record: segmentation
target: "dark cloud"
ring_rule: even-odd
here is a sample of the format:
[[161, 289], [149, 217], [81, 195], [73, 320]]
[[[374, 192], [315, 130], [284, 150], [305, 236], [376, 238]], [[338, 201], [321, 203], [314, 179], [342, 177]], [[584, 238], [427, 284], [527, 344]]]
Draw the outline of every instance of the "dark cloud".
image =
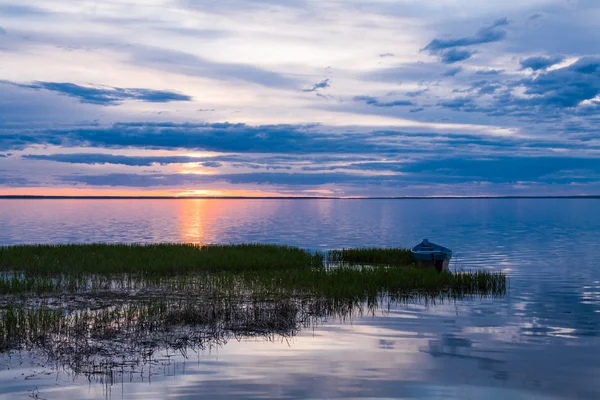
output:
[[87, 164], [91, 165], [102, 164], [111, 164], [133, 166], [150, 166], [156, 164], [163, 165], [183, 163], [202, 162], [202, 159], [183, 156], [130, 156], [95, 153], [76, 153], [74, 154], [31, 155], [23, 155], [22, 158], [32, 160], [39, 160], [78, 164]]
[[240, 153], [287, 153], [296, 154], [319, 153], [358, 153], [388, 151], [397, 151], [393, 145], [372, 141], [378, 135], [371, 132], [363, 134], [355, 133], [332, 133], [320, 132], [316, 125], [272, 125], [252, 126], [244, 124], [221, 123], [207, 124], [147, 123], [120, 123], [107, 127], [86, 127], [63, 130], [47, 130], [35, 132], [26, 131], [21, 134], [0, 134], [0, 149], [23, 148], [36, 144], [50, 144], [58, 146], [83, 146], [113, 148], [179, 149]]
[[[269, 166], [288, 166], [292, 163], [307, 162], [312, 163], [351, 162], [358, 159], [366, 160], [386, 156], [436, 152], [453, 145], [455, 152], [459, 150], [459, 146], [480, 145], [484, 144], [498, 148], [508, 144], [511, 149], [521, 149], [524, 144], [504, 138], [493, 143], [482, 143], [480, 137], [470, 135], [422, 133], [393, 130], [374, 130], [362, 132], [333, 133], [322, 130], [319, 126], [283, 125], [252, 126], [241, 124], [120, 123], [109, 126], [93, 126], [59, 130], [25, 131], [8, 134], [0, 133], [0, 147], [8, 151], [12, 149], [21, 149], [34, 145], [49, 145], [66, 147], [155, 149], [212, 151], [231, 154], [195, 159], [177, 155], [160, 157], [152, 156], [124, 156], [105, 154], [85, 154], [31, 155], [26, 157], [32, 159], [91, 164], [114, 163], [133, 166], [148, 166], [154, 163], [164, 164], [177, 162], [212, 161], [227, 163], [251, 163]], [[493, 108], [486, 110], [477, 107], [474, 94], [438, 102], [440, 107], [456, 110], [491, 112]], [[554, 148], [564, 147], [567, 143], [553, 143]]]
[[503, 84], [499, 81], [495, 80], [493, 81], [485, 80], [473, 81], [468, 89], [454, 89], [453, 92], [459, 93], [472, 92], [476, 92], [480, 96], [486, 94], [492, 94], [503, 87]]
[[520, 60], [521, 69], [530, 69], [536, 71], [546, 69], [551, 66], [559, 63], [565, 60], [564, 56], [534, 56], [526, 58]]
[[445, 108], [462, 110], [467, 106], [471, 107], [474, 106], [474, 99], [470, 97], [456, 97], [456, 98], [445, 100], [438, 102], [438, 106]]
[[[451, 184], [484, 182], [501, 183], [535, 182], [549, 184], [592, 183], [600, 181], [600, 163], [598, 158], [540, 157], [522, 157], [507, 156], [503, 157], [467, 158], [463, 157], [445, 158], [432, 158], [414, 161], [408, 160], [401, 162], [354, 163], [346, 166], [329, 166], [303, 167], [303, 173], [274, 172], [210, 175], [182, 174], [136, 174], [114, 173], [103, 175], [75, 175], [63, 176], [59, 178], [62, 182], [100, 186], [153, 187], [164, 186], [187, 186], [220, 182], [226, 182], [232, 184], [264, 184], [280, 186], [317, 186], [326, 184], [399, 186], [426, 181], [431, 184]], [[364, 171], [363, 173], [333, 172], [338, 169], [355, 170]], [[375, 173], [366, 175], [365, 172]]]
[[392, 53], [381, 53], [383, 54], [379, 54], [379, 57], [383, 58], [388, 57], [394, 57], [396, 56]]
[[416, 105], [411, 101], [407, 100], [399, 100], [384, 102], [386, 101], [379, 101], [377, 98], [369, 96], [357, 96], [352, 99], [358, 102], [363, 102], [370, 105], [377, 107], [385, 107], [408, 106], [412, 106]]
[[0, 35], [3, 35], [7, 33], [5, 29], [0, 26]]
[[431, 159], [405, 164], [402, 170], [405, 172], [418, 174], [423, 179], [432, 179], [438, 182], [462, 180], [463, 181], [509, 182], [530, 181], [553, 183], [592, 182], [600, 180], [600, 158], [554, 157], [488, 157], [480, 159], [470, 158], [458, 158]]
[[207, 168], [218, 168], [222, 167], [223, 164], [221, 162], [215, 161], [203, 161], [205, 162], [201, 162], [201, 165]]
[[324, 80], [318, 83], [314, 84], [311, 88], [301, 90], [304, 92], [314, 92], [318, 90], [318, 89], [322, 89], [326, 88], [330, 86], [329, 81], [331, 80], [327, 79], [324, 79]]
[[[230, 163], [231, 167], [238, 168], [243, 168], [273, 170], [291, 170], [291, 165], [282, 165], [282, 163], [321, 163], [362, 160], [367, 161], [377, 159], [372, 157], [352, 156], [348, 157], [334, 156], [311, 157], [301, 156], [267, 156], [263, 154], [250, 154], [238, 155], [232, 154], [198, 158], [185, 156], [135, 156], [115, 155], [103, 153], [70, 153], [72, 154], [24, 155], [20, 158], [27, 160], [50, 161], [55, 162], [75, 164], [102, 165], [106, 164], [132, 166], [142, 166], [163, 165], [186, 163], [195, 163], [207, 168], [220, 168], [226, 163]], [[0, 154], [0, 159], [8, 155]]]
[[440, 61], [445, 64], [451, 64], [469, 59], [475, 53], [465, 49], [451, 49], [440, 53]]
[[437, 38], [431, 41], [423, 50], [429, 51], [432, 54], [437, 54], [443, 50], [459, 47], [464, 47], [488, 43], [495, 42], [502, 40], [506, 37], [507, 31], [501, 28], [506, 26], [510, 23], [507, 18], [502, 18], [497, 20], [492, 25], [480, 29], [472, 36], [457, 38], [453, 38], [447, 39]]
[[525, 89], [526, 94], [536, 96], [532, 98], [521, 100], [513, 100], [517, 104], [526, 104], [534, 106], [542, 106], [563, 108], [568, 107], [574, 107], [583, 101], [593, 99], [600, 94], [600, 57], [584, 57], [568, 67], [558, 69], [540, 74], [534, 78], [525, 79], [520, 82]]
[[71, 83], [45, 82], [35, 82], [31, 84], [21, 84], [13, 82], [0, 81], [0, 83], [8, 83], [19, 87], [37, 90], [45, 90], [57, 92], [61, 94], [76, 98], [82, 103], [102, 105], [117, 105], [126, 100], [136, 100], [146, 102], [165, 103], [175, 101], [191, 101], [192, 97], [174, 92], [135, 88], [101, 87], [86, 87]]
[[411, 97], [416, 97], [420, 96], [429, 91], [429, 88], [425, 88], [419, 90], [406, 92], [405, 95]]
[[417, 113], [425, 110], [424, 109], [423, 107], [419, 107], [417, 108], [413, 108], [409, 109], [409, 112], [412, 113]]
[[32, 182], [31, 183], [29, 179], [23, 177], [3, 176], [3, 174], [0, 174], [0, 185], [4, 186], [15, 187], [29, 186]]
[[373, 177], [343, 173], [318, 174], [312, 173], [259, 173], [209, 175], [187, 174], [131, 174], [117, 173], [102, 175], [73, 175], [60, 177], [61, 182], [86, 184], [92, 186], [114, 186], [137, 187], [180, 186], [221, 182], [225, 182], [233, 184], [261, 184], [295, 186], [315, 186], [334, 183], [358, 184], [371, 181]]
[[[472, 82], [467, 89], [454, 89], [458, 93], [470, 93], [461, 97], [438, 100], [438, 106], [459, 111], [484, 113], [490, 116], [510, 116], [532, 121], [539, 125], [543, 122], [550, 123], [554, 126], [568, 116], [582, 117], [588, 120], [588, 128], [580, 127], [580, 129], [593, 129], [594, 122], [590, 119], [600, 111], [600, 104], [594, 100], [600, 93], [600, 56], [588, 56], [580, 59], [576, 62], [568, 66], [550, 71], [540, 70], [538, 74], [526, 77], [519, 80], [493, 81], [484, 80]], [[484, 95], [494, 95], [482, 105], [479, 98]], [[581, 104], [586, 100], [591, 102], [587, 104]]]
[[447, 77], [451, 77], [455, 76], [460, 72], [462, 71], [462, 67], [454, 67], [456, 68], [452, 68], [443, 73], [442, 76]]

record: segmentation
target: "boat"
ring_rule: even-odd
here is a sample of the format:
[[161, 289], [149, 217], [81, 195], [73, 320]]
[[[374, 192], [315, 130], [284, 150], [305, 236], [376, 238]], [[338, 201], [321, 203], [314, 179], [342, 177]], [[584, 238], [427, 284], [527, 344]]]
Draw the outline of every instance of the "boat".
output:
[[431, 242], [427, 239], [423, 239], [423, 241], [412, 248], [411, 253], [420, 266], [433, 266], [439, 271], [448, 269], [449, 262], [452, 256], [452, 250], [449, 249]]

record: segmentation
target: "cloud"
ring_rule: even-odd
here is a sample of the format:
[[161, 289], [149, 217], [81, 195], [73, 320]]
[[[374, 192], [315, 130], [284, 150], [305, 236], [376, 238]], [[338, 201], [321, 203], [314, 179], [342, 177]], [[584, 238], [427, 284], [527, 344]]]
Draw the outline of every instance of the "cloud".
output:
[[186, 52], [150, 46], [134, 45], [128, 45], [125, 50], [130, 53], [131, 63], [146, 68], [153, 68], [163, 71], [189, 76], [231, 81], [244, 81], [268, 87], [296, 89], [300, 81], [277, 72], [255, 65], [243, 63], [232, 63], [218, 62]]
[[451, 99], [439, 101], [437, 105], [444, 108], [464, 110], [466, 106], [467, 107], [474, 107], [474, 99], [469, 97], [459, 97]]
[[576, 62], [566, 67], [546, 72], [538, 75], [537, 77], [525, 79], [520, 82], [525, 89], [525, 94], [533, 96], [532, 98], [513, 101], [517, 104], [526, 104], [534, 106], [543, 106], [563, 108], [570, 107], [575, 107], [585, 100], [590, 100], [596, 98], [600, 93], [600, 57], [596, 56], [582, 57]]
[[0, 26], [0, 35], [3, 35], [7, 33], [5, 29]]
[[396, 83], [401, 82], [413, 82], [421, 84], [428, 82], [434, 82], [449, 68], [445, 65], [437, 62], [426, 62], [420, 61], [401, 64], [391, 67], [379, 68], [365, 73], [361, 76], [367, 80], [371, 80]]
[[359, 153], [397, 150], [393, 145], [371, 141], [377, 135], [371, 132], [367, 134], [349, 133], [332, 133], [320, 132], [317, 125], [264, 125], [254, 126], [243, 124], [221, 123], [181, 124], [168, 122], [162, 123], [118, 123], [110, 126], [47, 130], [36, 132], [25, 132], [21, 134], [4, 134], [0, 132], [0, 149], [16, 149], [38, 144], [50, 144], [58, 146], [83, 146], [113, 148], [180, 149], [216, 151], [221, 152], [274, 153], [329, 153], [333, 151], [340, 153]]
[[[441, 99], [437, 102], [438, 107], [466, 112], [477, 112], [484, 113], [490, 116], [509, 116], [532, 121], [538, 125], [544, 122], [553, 124], [543, 129], [547, 131], [567, 116], [584, 118], [581, 122], [588, 120], [588, 128], [581, 124], [578, 128], [579, 132], [589, 129], [594, 130], [595, 123], [590, 119], [600, 111], [600, 103], [596, 99], [600, 94], [600, 56], [588, 56], [581, 58], [573, 64], [549, 71], [540, 69], [538, 74], [525, 77], [519, 80], [491, 81], [485, 80], [472, 82], [467, 89], [454, 89], [453, 93], [470, 93], [456, 98], [446, 99]], [[480, 97], [485, 95], [493, 95], [484, 100]]]
[[494, 75], [499, 75], [503, 73], [504, 71], [505, 70], [493, 69], [480, 69], [482, 70], [478, 70], [474, 73], [477, 75], [483, 75], [487, 76]]
[[392, 53], [381, 53], [383, 54], [379, 54], [379, 57], [383, 58], [388, 57], [394, 57], [396, 56]]
[[440, 53], [440, 61], [445, 64], [451, 64], [469, 59], [475, 53], [468, 50], [462, 49], [451, 49]]
[[412, 106], [416, 105], [411, 101], [407, 100], [398, 100], [386, 102], [379, 101], [377, 98], [369, 96], [356, 96], [352, 99], [357, 102], [363, 102], [370, 105], [377, 107], [385, 107], [408, 106]]
[[205, 162], [201, 162], [201, 165], [207, 168], [218, 168], [222, 167], [223, 164], [221, 162], [215, 161], [203, 161]]
[[[373, 177], [343, 173], [331, 173], [327, 174], [317, 173], [259, 173], [208, 175], [186, 174], [137, 174], [115, 173], [100, 175], [75, 175], [61, 176], [60, 181], [68, 183], [81, 183], [92, 186], [154, 187], [167, 186], [187, 186], [197, 184], [203, 184], [219, 182], [226, 182], [232, 184], [260, 184], [294, 186], [315, 186], [335, 183], [358, 184], [371, 181]], [[393, 176], [387, 179], [394, 180]]]
[[12, 4], [0, 4], [0, 15], [10, 16], [14, 17], [27, 16], [36, 16], [48, 14], [49, 13], [39, 8], [21, 5]]
[[0, 185], [5, 186], [14, 187], [18, 187], [29, 186], [31, 182], [29, 179], [23, 177], [19, 177], [5, 176], [0, 175]]
[[472, 82], [469, 88], [465, 90], [456, 89], [452, 92], [464, 93], [462, 92], [477, 92], [477, 95], [492, 94], [503, 87], [503, 85], [500, 81], [496, 80], [492, 81], [486, 80], [476, 81]]
[[423, 50], [429, 51], [432, 54], [436, 54], [443, 50], [459, 47], [464, 47], [488, 43], [500, 41], [506, 37], [507, 32], [502, 27], [509, 25], [510, 21], [506, 18], [502, 18], [497, 20], [490, 26], [479, 29], [473, 36], [445, 39], [437, 38], [431, 41]]
[[451, 77], [455, 76], [460, 72], [461, 72], [463, 68], [461, 67], [454, 67], [456, 68], [452, 68], [443, 73], [442, 76], [447, 77]]
[[419, 90], [406, 92], [405, 95], [411, 97], [416, 97], [420, 96], [429, 91], [429, 88], [425, 88]]
[[117, 105], [126, 100], [136, 100], [145, 102], [160, 103], [165, 103], [175, 101], [191, 101], [192, 97], [174, 92], [148, 89], [132, 88], [104, 87], [81, 86], [73, 83], [43, 82], [34, 82], [31, 84], [21, 84], [13, 82], [4, 81], [0, 81], [0, 83], [8, 83], [19, 87], [37, 90], [46, 90], [55, 92], [78, 99], [82, 103], [101, 105]]
[[[484, 158], [470, 157], [436, 157], [413, 161], [391, 162], [355, 163], [344, 166], [328, 166], [304, 167], [302, 172], [266, 172], [208, 175], [186, 174], [146, 174], [112, 173], [100, 175], [78, 174], [59, 176], [60, 182], [82, 184], [93, 186], [114, 186], [139, 187], [186, 186], [224, 182], [236, 185], [258, 184], [293, 187], [298, 186], [317, 186], [331, 184], [358, 186], [372, 185], [396, 187], [425, 182], [431, 185], [461, 184], [486, 182], [491, 183], [505, 183], [534, 182], [548, 184], [594, 183], [600, 181], [600, 163], [598, 158], [568, 157], [547, 157], [489, 156]], [[333, 172], [337, 169], [356, 170], [363, 172]]]
[[526, 19], [529, 21], [534, 21], [539, 20], [545, 17], [545, 14], [541, 12], [537, 12], [532, 14]]
[[[307, 156], [306, 154], [284, 155], [250, 154], [231, 154], [201, 157], [192, 157], [175, 155], [171, 156], [136, 156], [116, 155], [105, 153], [66, 153], [64, 154], [30, 154], [22, 155], [21, 159], [30, 160], [49, 161], [63, 163], [95, 165], [102, 165], [106, 164], [132, 166], [144, 166], [163, 165], [186, 163], [196, 163], [208, 168], [221, 168], [226, 162], [235, 168], [245, 168], [275, 170], [290, 170], [291, 166], [282, 164], [323, 163], [359, 161], [373, 161], [379, 158], [359, 155], [337, 155]], [[6, 155], [0, 154], [0, 158], [10, 156]]]
[[426, 160], [405, 164], [403, 172], [419, 174], [422, 179], [432, 179], [437, 182], [475, 181], [504, 182], [530, 181], [552, 183], [589, 182], [599, 181], [600, 175], [600, 159], [596, 158], [566, 157], [508, 157], [464, 158], [447, 158]]
[[318, 90], [318, 89], [322, 89], [326, 88], [330, 86], [329, 81], [331, 80], [327, 79], [324, 79], [324, 80], [318, 83], [314, 84], [311, 88], [301, 90], [304, 92], [314, 92]]
[[565, 60], [565, 56], [534, 56], [526, 58], [520, 60], [521, 69], [530, 69], [536, 71], [546, 69], [551, 66], [559, 63]]
[[[184, 156], [130, 156], [95, 153], [76, 153], [72, 154], [30, 155], [23, 155], [22, 159], [50, 161], [65, 163], [82, 164], [96, 165], [101, 164], [109, 164], [133, 166], [150, 166], [155, 164], [162, 165], [198, 162], [202, 162], [202, 159]], [[210, 164], [204, 166], [212, 166]]]

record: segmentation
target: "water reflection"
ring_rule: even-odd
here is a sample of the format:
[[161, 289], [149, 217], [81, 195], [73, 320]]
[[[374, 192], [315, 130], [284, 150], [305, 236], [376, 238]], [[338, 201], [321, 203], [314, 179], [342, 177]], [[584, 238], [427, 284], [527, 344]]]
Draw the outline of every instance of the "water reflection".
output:
[[225, 346], [188, 354], [188, 360], [170, 353], [156, 353], [158, 362], [146, 367], [152, 369], [151, 385], [140, 375], [125, 378], [124, 386], [91, 385], [56, 372], [46, 360], [30, 360], [16, 354], [9, 365], [5, 359], [0, 366], [0, 399], [26, 398], [36, 386], [43, 398], [104, 398], [109, 389], [113, 398], [247, 398], [423, 398], [600, 399], [600, 364], [597, 359], [600, 342], [600, 271], [596, 266], [600, 255], [600, 200], [433, 200], [395, 201], [383, 200], [305, 201], [285, 200], [249, 201], [227, 200], [141, 201], [0, 201], [0, 244], [35, 242], [145, 242], [168, 241], [285, 243], [313, 249], [365, 246], [409, 246], [427, 237], [453, 249], [456, 255], [450, 268], [501, 269], [511, 275], [509, 294], [501, 299], [471, 299], [427, 305], [419, 303], [398, 305], [346, 321], [328, 319], [285, 340], [266, 341], [255, 338], [228, 341]]

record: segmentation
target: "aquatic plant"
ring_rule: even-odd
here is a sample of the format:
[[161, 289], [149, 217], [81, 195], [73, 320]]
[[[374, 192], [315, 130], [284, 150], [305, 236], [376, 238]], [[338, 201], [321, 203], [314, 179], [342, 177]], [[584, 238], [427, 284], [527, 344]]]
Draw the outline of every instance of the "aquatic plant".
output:
[[324, 257], [321, 253], [312, 253], [296, 247], [259, 244], [219, 245], [171, 244], [68, 244], [64, 245], [24, 245], [0, 247], [0, 271], [17, 271], [32, 274], [75, 273], [140, 273], [162, 275], [171, 275], [197, 271], [213, 272], [218, 271], [269, 270], [297, 268], [306, 268], [322, 266]]
[[29, 275], [25, 273], [4, 273], [0, 274], [0, 302], [9, 301], [8, 296], [23, 296], [34, 294], [41, 297], [68, 294], [78, 294], [92, 297], [125, 295], [131, 297], [153, 297], [165, 295], [177, 295], [183, 297], [207, 297], [247, 294], [256, 297], [282, 297], [297, 295], [360, 299], [374, 298], [383, 294], [402, 295], [418, 293], [433, 296], [449, 293], [456, 297], [476, 294], [497, 296], [506, 293], [506, 278], [505, 274], [483, 271], [438, 272], [433, 269], [421, 268], [399, 268], [383, 266], [354, 266], [342, 265], [332, 268], [309, 268], [282, 270], [257, 270], [237, 272], [197, 273], [164, 276], [142, 274], [81, 274]]
[[334, 263], [369, 264], [376, 264], [402, 266], [410, 266], [416, 264], [410, 249], [398, 248], [349, 248], [343, 249], [331, 250], [327, 253], [326, 258], [327, 262]]

